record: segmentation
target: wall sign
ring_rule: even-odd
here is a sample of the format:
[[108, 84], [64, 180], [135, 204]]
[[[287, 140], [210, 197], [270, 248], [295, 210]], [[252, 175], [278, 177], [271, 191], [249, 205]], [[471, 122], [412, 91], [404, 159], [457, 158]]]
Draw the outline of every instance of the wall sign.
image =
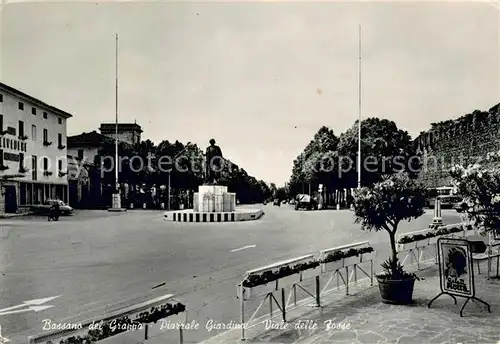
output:
[[442, 238], [444, 239], [439, 241], [439, 263], [441, 288], [443, 292], [453, 295], [464, 297], [473, 297], [475, 292], [474, 287], [472, 257], [469, 244], [466, 240]]
[[7, 130], [6, 130], [8, 134], [15, 136], [16, 134], [16, 128], [12, 127], [8, 126], [10, 127], [7, 127]]
[[5, 152], [4, 155], [4, 160], [10, 161], [19, 162], [20, 160], [19, 154], [17, 154]]

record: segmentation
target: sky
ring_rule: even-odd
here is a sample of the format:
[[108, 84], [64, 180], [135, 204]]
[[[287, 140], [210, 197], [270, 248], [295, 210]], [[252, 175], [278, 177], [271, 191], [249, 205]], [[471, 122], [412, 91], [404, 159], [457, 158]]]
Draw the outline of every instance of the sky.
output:
[[68, 135], [97, 130], [101, 122], [113, 122], [115, 117], [115, 33], [119, 34], [119, 122], [137, 122], [144, 130], [143, 137], [158, 143], [163, 140], [193, 142], [204, 148], [213, 137], [226, 156], [256, 178], [282, 185], [290, 178], [293, 161], [321, 126], [327, 125], [339, 136], [358, 119], [358, 24], [362, 29], [361, 38], [362, 56], [361, 109], [362, 117], [380, 117], [392, 120], [415, 137], [419, 132], [430, 128], [430, 123], [455, 118], [478, 109], [486, 110], [499, 102], [499, 10], [490, 3], [378, 3], [218, 2], [150, 3], [101, 1], [97, 3], [63, 3], [53, 2], [9, 3], [1, 8], [1, 81], [74, 115], [68, 122]]

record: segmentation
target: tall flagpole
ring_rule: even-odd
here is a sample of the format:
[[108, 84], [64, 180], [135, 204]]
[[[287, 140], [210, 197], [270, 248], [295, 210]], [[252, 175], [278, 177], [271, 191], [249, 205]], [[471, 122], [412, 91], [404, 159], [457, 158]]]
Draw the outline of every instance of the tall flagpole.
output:
[[361, 89], [361, 64], [362, 60], [361, 51], [361, 25], [359, 25], [358, 38], [359, 43], [358, 50], [358, 162], [357, 166], [358, 172], [358, 179], [357, 183], [358, 189], [361, 188]]
[[116, 32], [115, 35], [116, 46], [115, 53], [115, 61], [116, 65], [115, 74], [115, 191], [112, 196], [112, 207], [107, 210], [109, 211], [118, 212], [127, 210], [121, 207], [121, 197], [119, 185], [119, 168], [118, 141], [118, 35]]
[[119, 181], [118, 164], [119, 160], [118, 153], [118, 33], [115, 34], [116, 39], [115, 50], [115, 184], [117, 188]]

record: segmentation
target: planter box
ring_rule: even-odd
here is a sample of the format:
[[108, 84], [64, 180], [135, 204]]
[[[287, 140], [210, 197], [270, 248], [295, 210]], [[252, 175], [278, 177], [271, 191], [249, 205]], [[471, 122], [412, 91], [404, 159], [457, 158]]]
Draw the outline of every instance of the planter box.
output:
[[302, 281], [315, 278], [315, 277], [320, 275], [321, 273], [321, 268], [319, 265], [317, 268], [305, 270], [301, 272], [300, 281]]
[[342, 259], [343, 263], [343, 267], [349, 266], [353, 266], [354, 264], [358, 264], [362, 261], [361, 260], [360, 256], [355, 256], [351, 257], [345, 258]]
[[398, 244], [398, 251], [408, 251], [408, 250], [417, 248], [417, 242], [409, 242], [411, 243]]
[[[269, 293], [278, 290], [278, 285], [277, 281], [273, 281], [263, 285], [259, 285], [251, 288], [245, 287], [244, 286], [245, 292], [245, 300], [247, 300], [255, 296]], [[237, 295], [239, 295], [239, 291], [237, 289]]]
[[467, 230], [465, 231], [465, 235], [466, 237], [474, 235], [476, 235], [476, 230], [472, 229], [473, 230]]
[[342, 259], [339, 260], [330, 262], [322, 264], [323, 270], [325, 272], [332, 272], [341, 269], [343, 265], [342, 261], [344, 260]]
[[437, 242], [439, 238], [440, 237], [431, 237], [433, 238], [429, 238], [429, 245], [436, 244], [437, 244]]
[[429, 238], [425, 238], [425, 239], [420, 240], [416, 242], [416, 247], [419, 248], [429, 246]]
[[301, 282], [300, 275], [300, 273], [298, 273], [279, 279], [278, 282], [278, 289], [290, 287]]
[[360, 262], [362, 263], [365, 262], [376, 259], [375, 258], [375, 251], [368, 253], [363, 253], [361, 256]]

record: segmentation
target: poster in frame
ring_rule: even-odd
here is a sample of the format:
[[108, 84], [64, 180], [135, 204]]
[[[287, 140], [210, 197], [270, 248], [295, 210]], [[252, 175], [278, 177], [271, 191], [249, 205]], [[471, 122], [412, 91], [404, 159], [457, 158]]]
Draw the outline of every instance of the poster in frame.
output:
[[441, 287], [441, 291], [448, 294], [462, 297], [471, 298], [475, 297], [475, 292], [471, 249], [467, 240], [450, 238], [441, 238], [438, 240], [440, 281]]

